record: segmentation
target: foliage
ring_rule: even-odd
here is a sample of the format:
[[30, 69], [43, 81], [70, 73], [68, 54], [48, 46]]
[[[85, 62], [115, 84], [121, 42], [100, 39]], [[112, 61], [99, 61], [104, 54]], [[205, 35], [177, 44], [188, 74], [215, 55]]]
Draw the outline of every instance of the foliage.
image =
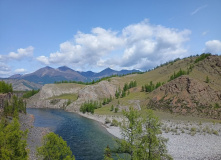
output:
[[6, 123], [8, 122], [4, 119], [1, 120], [0, 125], [0, 159], [5, 159], [3, 160], [10, 159], [23, 160], [27, 160], [28, 158], [28, 153], [26, 149], [27, 145], [26, 138], [27, 140], [27, 135], [28, 131], [26, 131], [24, 132], [20, 130], [20, 125], [17, 119], [15, 118], [13, 118], [12, 122], [9, 124]]
[[166, 159], [173, 159], [168, 155], [167, 154], [166, 146], [165, 144], [167, 140], [158, 135], [161, 133], [160, 127], [160, 123], [157, 117], [152, 114], [154, 113], [150, 110], [149, 109], [144, 118], [137, 111], [132, 108], [131, 107], [129, 112], [124, 111], [123, 113], [126, 118], [126, 119], [121, 126], [123, 139], [116, 139], [117, 145], [118, 143], [118, 148], [114, 148], [113, 152], [118, 153], [126, 153], [131, 156], [130, 157], [131, 160], [142, 160], [140, 159], [150, 160], [157, 159], [155, 160]]
[[187, 72], [181, 69], [176, 73], [175, 71], [173, 75], [171, 75], [169, 81], [173, 80], [181, 76], [182, 75], [187, 75]]
[[152, 83], [154, 82], [150, 81], [150, 83], [143, 86], [142, 87], [142, 91], [149, 92], [151, 92], [157, 88], [164, 84], [164, 83], [159, 82], [158, 81], [156, 85]]
[[109, 147], [110, 146], [107, 146], [104, 151], [104, 160], [113, 160], [113, 159], [111, 155], [111, 151]]
[[117, 113], [119, 109], [116, 107], [114, 110], [115, 113]]
[[210, 80], [208, 76], [206, 77], [206, 81], [204, 82], [209, 83], [210, 81]]
[[122, 98], [126, 96], [127, 95], [129, 95], [130, 91], [129, 93], [129, 89], [137, 86], [137, 84], [136, 80], [134, 81], [130, 81], [129, 85], [128, 83], [125, 83], [123, 89], [122, 91], [120, 87], [119, 86], [118, 90], [115, 91], [115, 97], [118, 99], [120, 96]]
[[18, 98], [18, 97], [14, 95], [10, 101], [5, 101], [4, 106], [4, 110], [3, 112], [6, 117], [8, 116], [12, 116], [15, 113], [22, 112], [26, 114], [26, 104], [23, 100], [22, 98]]
[[119, 86], [118, 90], [115, 91], [115, 97], [118, 99], [120, 97], [121, 93], [121, 88]]
[[34, 89], [30, 91], [27, 91], [23, 96], [23, 98], [29, 98], [36, 94], [41, 90], [37, 89], [39, 90], [34, 90]]
[[119, 122], [115, 119], [113, 119], [111, 123], [111, 126], [118, 126], [119, 124]]
[[114, 106], [112, 104], [110, 111], [113, 111], [114, 110]]
[[200, 55], [194, 62], [194, 63], [198, 63], [198, 62], [203, 60], [209, 56], [211, 56], [211, 53], [204, 53]]
[[84, 113], [89, 112], [93, 114], [95, 109], [102, 107], [101, 106], [101, 102], [100, 104], [96, 101], [87, 101], [89, 102], [85, 102], [85, 103], [81, 105], [80, 110], [80, 112]]
[[68, 148], [66, 141], [63, 140], [62, 137], [60, 137], [54, 133], [52, 132], [43, 137], [43, 146], [37, 148], [37, 155], [45, 160], [75, 160], [75, 158], [72, 154], [72, 153], [69, 146]]
[[101, 103], [104, 105], [109, 104], [113, 99], [111, 95], [110, 94], [110, 98], [104, 98], [103, 102]]
[[12, 84], [5, 83], [4, 81], [0, 81], [0, 93], [6, 93], [13, 92], [13, 89]]

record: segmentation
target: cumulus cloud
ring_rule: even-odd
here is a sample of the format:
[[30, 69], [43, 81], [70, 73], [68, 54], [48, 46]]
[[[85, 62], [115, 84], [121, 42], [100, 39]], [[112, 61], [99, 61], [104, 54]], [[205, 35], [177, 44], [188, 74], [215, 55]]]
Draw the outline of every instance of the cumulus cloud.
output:
[[9, 75], [9, 74], [11, 70], [11, 68], [7, 65], [1, 62], [0, 63], [0, 75], [1, 77], [5, 77], [5, 75]]
[[26, 48], [21, 48], [17, 49], [17, 53], [15, 52], [10, 52], [7, 57], [11, 59], [18, 60], [20, 60], [26, 57], [30, 57], [33, 56], [34, 47], [30, 46]]
[[77, 32], [73, 39], [60, 44], [60, 50], [56, 52], [52, 53], [48, 57], [44, 56], [37, 57], [37, 60], [44, 64], [48, 65], [50, 64], [65, 65], [69, 64], [76, 69], [82, 70], [86, 70], [95, 68], [99, 67], [104, 68], [108, 67], [117, 68], [131, 69], [133, 68], [145, 70], [172, 59], [185, 56], [187, 50], [184, 46], [185, 42], [189, 40], [190, 30], [178, 30], [173, 28], [169, 28], [159, 25], [151, 25], [147, 19], [139, 23], [130, 25], [117, 32], [116, 31], [108, 30], [99, 27], [91, 29], [91, 33], [87, 33]]
[[22, 68], [18, 69], [17, 70], [16, 68], [15, 73], [20, 74], [21, 73], [25, 73], [26, 71], [26, 69]]
[[221, 41], [217, 40], [209, 40], [211, 41], [207, 41], [205, 44], [206, 48], [204, 50], [205, 52], [209, 52], [213, 54], [217, 54], [221, 53]]

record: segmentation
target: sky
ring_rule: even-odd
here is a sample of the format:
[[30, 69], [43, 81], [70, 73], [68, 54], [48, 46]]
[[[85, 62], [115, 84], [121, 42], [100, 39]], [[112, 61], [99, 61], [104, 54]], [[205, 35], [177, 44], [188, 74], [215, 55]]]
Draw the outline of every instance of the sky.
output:
[[127, 69], [138, 69], [144, 71], [151, 69], [161, 64], [177, 58], [182, 58], [203, 53], [221, 54], [221, 0], [123, 0], [20, 0], [0, 0], [0, 77], [4, 78], [16, 74], [27, 74], [33, 72], [42, 67], [49, 66], [56, 68], [62, 66], [67, 66], [78, 71], [91, 71], [98, 72], [108, 67], [116, 70]]

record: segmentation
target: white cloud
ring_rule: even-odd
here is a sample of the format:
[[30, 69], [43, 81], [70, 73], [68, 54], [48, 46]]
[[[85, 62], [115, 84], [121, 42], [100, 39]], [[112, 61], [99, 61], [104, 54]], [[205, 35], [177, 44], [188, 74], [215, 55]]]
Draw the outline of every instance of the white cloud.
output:
[[206, 48], [205, 47], [204, 52], [209, 52], [213, 54], [216, 54], [221, 53], [221, 41], [219, 40], [209, 40], [211, 41], [207, 41], [205, 44]]
[[26, 69], [22, 68], [18, 69], [17, 70], [16, 68], [15, 73], [25, 73], [26, 71]]
[[99, 27], [91, 29], [91, 33], [86, 34], [86, 33], [79, 32], [75, 35], [73, 39], [60, 44], [60, 50], [54, 53], [51, 53], [49, 57], [42, 56], [38, 57], [37, 60], [47, 65], [52, 64], [63, 65], [67, 65], [71, 66], [77, 70], [86, 70], [98, 68], [98, 67], [103, 68], [109, 67], [116, 68], [133, 68], [146, 70], [169, 60], [174, 59], [178, 57], [182, 57], [186, 56], [187, 50], [184, 46], [185, 42], [189, 40], [189, 36], [192, 32], [188, 30], [180, 30], [169, 28], [159, 25], [151, 25], [147, 19], [139, 23], [130, 25], [122, 29], [122, 31], [116, 32], [117, 31], [107, 30]]
[[48, 57], [42, 56], [40, 56], [36, 58], [37, 60], [43, 64], [44, 64], [48, 65], [49, 63]]
[[0, 63], [0, 77], [4, 77], [9, 75], [11, 70], [9, 66], [1, 62]]
[[207, 5], [202, 5], [204, 6], [201, 6], [197, 8], [192, 12], [191, 11], [191, 15], [193, 15], [197, 13], [201, 10], [207, 7]]
[[34, 47], [30, 46], [26, 48], [23, 48], [17, 49], [17, 53], [15, 52], [10, 52], [7, 57], [11, 59], [18, 60], [20, 60], [26, 57], [30, 57], [33, 56]]

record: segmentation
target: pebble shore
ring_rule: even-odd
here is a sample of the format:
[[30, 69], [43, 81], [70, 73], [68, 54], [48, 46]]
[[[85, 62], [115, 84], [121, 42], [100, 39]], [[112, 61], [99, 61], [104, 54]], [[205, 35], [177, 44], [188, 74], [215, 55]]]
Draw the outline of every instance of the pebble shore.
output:
[[42, 145], [42, 140], [43, 136], [50, 132], [51, 131], [47, 128], [38, 127], [34, 127], [33, 122], [34, 124], [34, 116], [30, 114], [20, 114], [19, 116], [20, 126], [21, 130], [25, 131], [27, 128], [29, 132], [28, 133], [27, 141], [29, 152], [29, 159], [32, 160], [37, 160], [36, 152], [36, 148]]
[[[183, 122], [175, 123], [173, 122], [163, 121], [163, 126], [167, 126], [170, 127], [170, 132], [163, 130], [162, 136], [169, 139], [167, 143], [167, 148], [170, 155], [176, 160], [221, 160], [221, 124], [216, 124], [208, 123], [199, 125], [195, 123], [191, 124], [191, 126]], [[36, 153], [36, 147], [41, 145], [42, 137], [51, 131], [47, 128], [35, 127], [33, 125], [34, 119], [33, 115], [28, 114], [26, 115], [20, 115], [21, 130], [25, 130], [28, 129], [29, 131], [27, 141], [29, 150], [29, 156], [31, 160], [37, 160]], [[121, 135], [121, 131], [119, 127], [111, 126], [110, 123], [105, 123], [107, 118], [110, 120], [115, 119], [121, 121], [123, 117], [117, 116], [96, 115], [77, 113], [85, 117], [99, 122], [109, 133], [118, 138], [122, 138]], [[209, 126], [210, 128], [218, 131], [218, 135], [203, 132], [203, 128]], [[193, 136], [191, 133], [191, 127], [193, 128], [196, 128], [196, 132]], [[186, 131], [185, 128], [190, 128]]]
[[[168, 138], [167, 146], [168, 152], [174, 159], [175, 160], [221, 160], [221, 124], [219, 123], [220, 124], [207, 123], [200, 125], [196, 123], [191, 124], [186, 124], [186, 122], [182, 122], [182, 121], [177, 124], [177, 122], [173, 122], [163, 121], [163, 125], [175, 127], [175, 126], [179, 125], [177, 133], [171, 132], [173, 131], [167, 132], [163, 131], [162, 136], [166, 138]], [[108, 132], [118, 138], [121, 138], [121, 131], [119, 127], [111, 126], [109, 125], [111, 124], [105, 124], [105, 119], [107, 118], [111, 120], [114, 119], [121, 121], [122, 119], [121, 117], [115, 116], [95, 115], [78, 113], [81, 115], [87, 118], [95, 120], [99, 122], [106, 128]], [[198, 131], [193, 135], [190, 134], [191, 128], [190, 126], [197, 129], [209, 126], [209, 128], [216, 130], [217, 130], [219, 135], [216, 135], [212, 133], [205, 133], [201, 130], [202, 131]], [[182, 128], [187, 126], [189, 125], [189, 130], [187, 131], [183, 131], [186, 133], [181, 133]]]

